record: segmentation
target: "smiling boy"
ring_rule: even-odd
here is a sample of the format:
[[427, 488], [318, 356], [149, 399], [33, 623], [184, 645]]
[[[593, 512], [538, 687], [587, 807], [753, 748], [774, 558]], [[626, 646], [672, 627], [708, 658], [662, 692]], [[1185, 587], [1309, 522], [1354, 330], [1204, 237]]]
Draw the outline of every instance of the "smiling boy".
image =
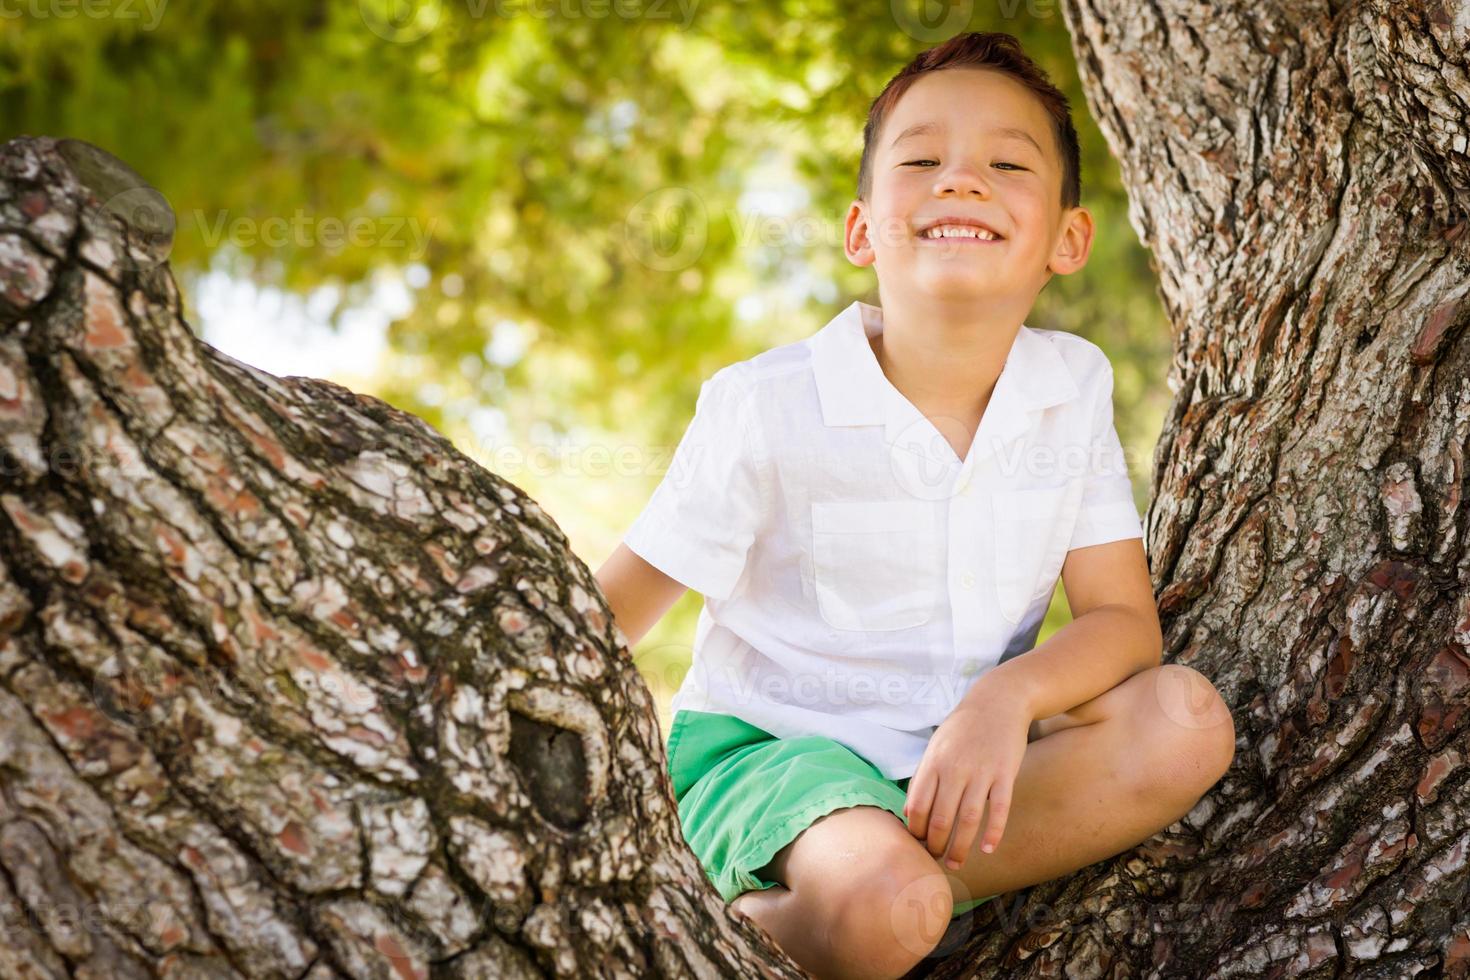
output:
[[[670, 472], [597, 577], [620, 628], [634, 644], [688, 587], [704, 594], [692, 668], [676, 697], [667, 758], [686, 838], [731, 906], [760, 924], [800, 964], [820, 977], [898, 977], [932, 952], [952, 916], [996, 895], [1048, 880], [1128, 849], [1181, 818], [1228, 769], [1236, 740], [1229, 710], [1204, 676], [1183, 665], [1161, 665], [1162, 638], [1136, 509], [1112, 418], [1112, 369], [1101, 349], [1078, 336], [1023, 324], [1048, 279], [1082, 269], [1092, 246], [1093, 219], [1080, 202], [1079, 151], [1066, 100], [1008, 34], [967, 33], [921, 54], [890, 81], [868, 114], [857, 198], [846, 215], [846, 256], [877, 273], [880, 306], [854, 302], [814, 335], [720, 370], [706, 382]], [[1059, 574], [1074, 620], [1033, 648]]]

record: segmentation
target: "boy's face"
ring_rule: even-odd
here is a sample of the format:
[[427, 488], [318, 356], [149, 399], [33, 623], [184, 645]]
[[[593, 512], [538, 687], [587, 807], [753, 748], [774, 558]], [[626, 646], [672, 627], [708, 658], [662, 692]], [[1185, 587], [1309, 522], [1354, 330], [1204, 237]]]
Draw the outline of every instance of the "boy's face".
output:
[[[1032, 93], [1011, 77], [991, 69], [958, 68], [921, 75], [890, 110], [873, 147], [870, 201], [854, 200], [847, 215], [846, 253], [854, 265], [874, 264], [883, 294], [894, 299], [910, 296], [951, 301], [1008, 301], [1024, 316], [1053, 272], [1067, 274], [1085, 265], [1092, 238], [1092, 218], [1085, 208], [1061, 208], [1062, 165], [1047, 112]], [[927, 239], [920, 233], [939, 219], [955, 216], [976, 219], [1003, 237], [999, 242], [964, 238]], [[1006, 134], [1008, 128], [1026, 135]]]

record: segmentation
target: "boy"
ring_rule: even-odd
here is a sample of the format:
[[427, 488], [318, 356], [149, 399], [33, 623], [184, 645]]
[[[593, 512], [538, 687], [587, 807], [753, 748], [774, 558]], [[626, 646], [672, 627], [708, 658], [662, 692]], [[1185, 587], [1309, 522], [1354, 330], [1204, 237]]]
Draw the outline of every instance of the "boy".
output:
[[[688, 587], [704, 594], [691, 669], [675, 698], [667, 755], [684, 834], [722, 895], [818, 977], [900, 977], [934, 949], [951, 917], [999, 894], [1048, 880], [1123, 851], [1181, 818], [1230, 766], [1235, 742], [1230, 712], [1208, 681], [1187, 666], [1161, 665], [1162, 638], [1135, 505], [1112, 418], [1112, 369], [1103, 351], [1078, 336], [1022, 323], [1048, 278], [1083, 268], [1093, 239], [1092, 217], [1080, 204], [1079, 152], [1066, 100], [1009, 34], [967, 33], [921, 54], [888, 83], [868, 114], [857, 197], [846, 214], [846, 255], [877, 272], [880, 307], [855, 302], [814, 335], [719, 370], [706, 382], [668, 474], [597, 577], [627, 642], [634, 645]], [[1031, 649], [1060, 572], [1074, 621]]]

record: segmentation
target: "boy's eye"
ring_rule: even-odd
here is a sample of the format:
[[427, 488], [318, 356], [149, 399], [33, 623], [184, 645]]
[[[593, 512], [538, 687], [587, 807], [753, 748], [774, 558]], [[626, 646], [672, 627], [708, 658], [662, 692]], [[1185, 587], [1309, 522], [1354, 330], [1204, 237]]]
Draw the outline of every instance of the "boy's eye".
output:
[[[925, 159], [905, 162], [904, 166], [909, 166], [927, 164], [937, 165], [937, 161]], [[1018, 165], [1006, 162], [998, 162], [994, 166], [1013, 168], [1017, 170], [1025, 170], [1026, 168]]]

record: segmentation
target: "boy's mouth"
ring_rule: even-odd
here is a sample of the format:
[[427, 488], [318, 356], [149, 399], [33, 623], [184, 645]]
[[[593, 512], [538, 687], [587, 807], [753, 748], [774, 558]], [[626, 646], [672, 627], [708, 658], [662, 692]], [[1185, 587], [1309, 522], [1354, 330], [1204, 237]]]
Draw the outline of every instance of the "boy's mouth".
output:
[[1004, 241], [1004, 237], [992, 230], [979, 224], [968, 221], [956, 221], [942, 220], [918, 231], [915, 237], [921, 241], [932, 242], [954, 242], [980, 244], [994, 244]]

